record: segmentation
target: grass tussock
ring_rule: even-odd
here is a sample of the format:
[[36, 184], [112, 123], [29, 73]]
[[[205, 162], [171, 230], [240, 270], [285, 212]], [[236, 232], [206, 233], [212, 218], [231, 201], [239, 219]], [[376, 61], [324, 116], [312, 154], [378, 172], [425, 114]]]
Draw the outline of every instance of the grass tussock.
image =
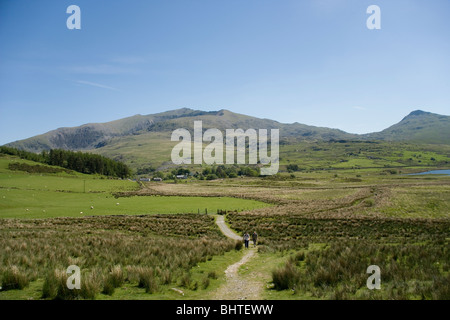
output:
[[13, 265], [8, 267], [3, 271], [1, 284], [2, 290], [6, 290], [21, 289], [25, 288], [29, 283], [28, 276], [15, 265]]
[[[186, 288], [195, 289], [206, 286], [206, 280], [203, 284], [183, 279], [190, 269], [200, 263], [211, 259], [216, 255], [220, 255], [235, 248], [235, 242], [222, 236], [215, 225], [213, 217], [202, 215], [162, 215], [164, 216], [122, 217], [61, 218], [42, 220], [3, 220], [0, 226], [0, 246], [4, 249], [0, 259], [0, 273], [4, 290], [21, 289], [27, 285], [29, 281], [44, 278], [42, 297], [48, 299], [95, 299], [99, 293], [113, 295], [116, 288], [123, 286], [125, 282], [144, 288], [147, 293], [159, 292], [162, 286], [182, 281]], [[70, 265], [78, 265], [81, 270], [81, 290], [68, 290], [66, 283], [67, 279], [66, 268]]]
[[[450, 278], [448, 272], [450, 257], [448, 243], [443, 246], [438, 242], [430, 242], [422, 244], [400, 244], [396, 245], [363, 241], [349, 241], [334, 242], [326, 249], [309, 251], [305, 256], [303, 261], [299, 255], [294, 258], [290, 258], [284, 266], [272, 272], [274, 290], [281, 290], [292, 289], [296, 292], [308, 293], [314, 297], [329, 299], [397, 299], [401, 300], [414, 299], [450, 300], [450, 292], [449, 288]], [[366, 285], [369, 274], [366, 274], [366, 270], [369, 265], [378, 265], [381, 270], [381, 290], [369, 290]]]
[[275, 290], [280, 290], [295, 289], [296, 285], [300, 280], [301, 275], [299, 271], [291, 259], [282, 267], [277, 269], [272, 272], [272, 277]]

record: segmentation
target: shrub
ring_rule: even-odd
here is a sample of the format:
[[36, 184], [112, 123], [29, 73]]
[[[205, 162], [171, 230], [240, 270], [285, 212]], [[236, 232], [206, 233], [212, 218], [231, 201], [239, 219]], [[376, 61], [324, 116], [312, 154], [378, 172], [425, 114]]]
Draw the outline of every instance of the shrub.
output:
[[208, 288], [210, 284], [210, 280], [209, 277], [205, 277], [204, 279], [203, 277], [202, 283], [202, 287], [203, 289], [207, 289]]
[[124, 279], [124, 274], [121, 266], [119, 265], [115, 265], [117, 266], [112, 267], [111, 271], [108, 278], [109, 278], [111, 283], [114, 287], [115, 288], [117, 288], [123, 285]]
[[171, 270], [163, 270], [159, 272], [159, 273], [160, 282], [163, 284], [170, 284], [172, 280], [172, 275], [170, 271]]
[[100, 274], [96, 269], [89, 274], [83, 274], [81, 277], [80, 289], [69, 289], [67, 286], [67, 280], [69, 276], [64, 269], [56, 269], [53, 271], [48, 273], [44, 281], [42, 298], [46, 298], [58, 300], [92, 299], [95, 299], [96, 295], [101, 291], [101, 286], [102, 280]]
[[139, 268], [139, 278], [138, 287], [143, 288], [145, 288], [146, 293], [153, 293], [157, 292], [158, 288], [158, 284], [152, 268]]
[[186, 288], [190, 288], [192, 280], [190, 275], [189, 273], [185, 273], [180, 280], [180, 284], [181, 286]]
[[72, 300], [80, 298], [80, 289], [72, 289], [72, 290], [67, 287], [67, 280], [69, 276], [66, 272], [66, 270], [59, 269], [55, 269], [47, 274], [43, 286], [43, 293], [42, 297], [51, 299], [60, 300]]
[[272, 275], [274, 287], [277, 290], [294, 289], [299, 281], [301, 277], [301, 273], [297, 269], [294, 263], [290, 259], [284, 267], [272, 271]]
[[195, 281], [191, 283], [190, 289], [194, 291], [196, 291], [198, 288], [198, 283], [199, 282]]
[[102, 293], [106, 294], [107, 295], [112, 295], [114, 293], [115, 289], [115, 287], [111, 276], [108, 276], [105, 281]]
[[[91, 300], [95, 299], [97, 294], [100, 293], [101, 289], [102, 277], [99, 271], [95, 270], [90, 273], [91, 274], [86, 274], [81, 277], [81, 285], [80, 294], [81, 298], [86, 299], [91, 299]], [[74, 291], [77, 289], [74, 289], [70, 291]]]
[[297, 261], [301, 261], [305, 260], [305, 253], [302, 251], [298, 252], [295, 256], [295, 260]]
[[434, 301], [435, 300], [450, 300], [450, 274], [447, 274], [447, 276], [442, 276], [434, 279], [433, 284], [433, 289], [434, 289], [432, 293]]
[[2, 285], [3, 290], [22, 289], [26, 287], [28, 285], [29, 281], [27, 277], [24, 273], [19, 270], [17, 266], [13, 265], [8, 268], [3, 272]]
[[333, 270], [323, 267], [319, 267], [317, 271], [314, 274], [314, 285], [317, 287], [323, 286], [321, 287], [333, 285], [338, 282], [337, 281], [338, 276], [335, 270]]
[[376, 204], [375, 203], [374, 199], [368, 199], [364, 200], [364, 205], [367, 207], [372, 207]]
[[120, 265], [117, 265], [113, 267], [112, 266], [111, 271], [105, 279], [104, 283], [103, 292], [104, 294], [111, 295], [114, 293], [115, 289], [123, 285], [124, 281], [124, 274], [122, 269]]

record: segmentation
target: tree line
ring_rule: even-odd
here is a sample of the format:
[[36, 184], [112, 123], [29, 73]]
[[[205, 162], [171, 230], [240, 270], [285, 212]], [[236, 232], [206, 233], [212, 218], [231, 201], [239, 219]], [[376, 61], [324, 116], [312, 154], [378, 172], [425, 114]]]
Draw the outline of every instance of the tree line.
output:
[[260, 168], [255, 166], [255, 167], [242, 166], [236, 165], [227, 166], [223, 165], [217, 165], [219, 166], [205, 167], [201, 172], [197, 171], [193, 172], [186, 168], [179, 167], [172, 170], [165, 175], [160, 171], [153, 172], [156, 170], [152, 171], [154, 177], [159, 177], [165, 179], [175, 179], [177, 175], [191, 176], [194, 178], [201, 180], [213, 180], [223, 178], [235, 178], [239, 176], [245, 176], [256, 177], [260, 176]]
[[110, 159], [100, 155], [88, 153], [70, 151], [59, 149], [54, 149], [47, 151], [43, 151], [39, 154], [25, 151], [10, 147], [2, 146], [0, 148], [0, 153], [17, 156], [24, 159], [64, 168], [86, 174], [98, 174], [122, 178], [126, 178], [132, 175], [131, 169], [124, 163]]

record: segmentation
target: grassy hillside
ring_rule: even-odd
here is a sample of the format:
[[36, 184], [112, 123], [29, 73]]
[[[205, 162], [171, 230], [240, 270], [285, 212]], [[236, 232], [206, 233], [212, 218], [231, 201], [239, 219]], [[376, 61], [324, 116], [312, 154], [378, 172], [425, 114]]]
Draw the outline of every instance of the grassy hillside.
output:
[[[280, 171], [286, 171], [288, 165], [296, 164], [302, 170], [333, 169], [411, 167], [448, 167], [450, 163], [450, 145], [430, 145], [401, 142], [367, 141], [355, 141], [339, 140], [341, 141], [294, 142], [280, 145]], [[171, 142], [170, 137], [163, 134], [156, 134], [148, 133], [140, 135], [123, 138], [118, 142], [93, 151], [100, 154], [123, 162], [135, 169], [150, 166], [164, 170], [176, 166], [171, 163], [170, 152], [177, 142]], [[201, 170], [200, 166], [186, 166], [196, 170]]]
[[418, 110], [412, 112], [398, 123], [380, 132], [365, 135], [366, 138], [374, 140], [399, 141], [412, 141], [420, 143], [437, 144], [450, 144], [450, 117], [448, 116], [430, 113]]
[[284, 124], [268, 119], [261, 119], [224, 110], [207, 112], [184, 108], [176, 110], [150, 115], [138, 115], [106, 123], [86, 124], [78, 127], [68, 128], [60, 128], [38, 136], [10, 143], [9, 146], [34, 152], [51, 149], [89, 150], [109, 146], [118, 149], [123, 142], [134, 136], [143, 135], [147, 138], [148, 133], [152, 139], [154, 134], [162, 134], [170, 139], [170, 134], [174, 129], [183, 128], [192, 130], [194, 121], [203, 121], [203, 129], [216, 128], [222, 130], [233, 128], [239, 128], [270, 129], [275, 128], [280, 129], [280, 137], [295, 137], [310, 140], [320, 140], [356, 138], [356, 135], [349, 134], [339, 130], [304, 125], [299, 123], [289, 124]]
[[[177, 128], [187, 128], [192, 134], [194, 121], [202, 121], [203, 129], [216, 128], [224, 132], [229, 128], [280, 129], [280, 154], [282, 164], [297, 163], [304, 168], [317, 167], [337, 168], [350, 167], [365, 167], [425, 165], [442, 165], [447, 160], [441, 157], [449, 157], [450, 117], [419, 111], [414, 111], [397, 124], [380, 132], [364, 135], [356, 135], [333, 129], [309, 126], [297, 123], [285, 124], [267, 119], [261, 119], [224, 110], [207, 112], [184, 108], [151, 115], [138, 115], [106, 123], [88, 124], [73, 128], [62, 128], [34, 137], [8, 144], [14, 147], [35, 152], [52, 148], [58, 148], [87, 151], [100, 154], [125, 163], [135, 169], [150, 166], [163, 169], [170, 168], [171, 161], [170, 157], [172, 148], [178, 143], [170, 141], [171, 133]], [[422, 154], [422, 159], [416, 154]]]

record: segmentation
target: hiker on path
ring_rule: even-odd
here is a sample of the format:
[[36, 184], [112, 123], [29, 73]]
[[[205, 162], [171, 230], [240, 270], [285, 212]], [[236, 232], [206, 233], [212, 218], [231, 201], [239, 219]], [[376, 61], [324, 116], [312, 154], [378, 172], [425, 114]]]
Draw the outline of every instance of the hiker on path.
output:
[[258, 236], [255, 230], [252, 235], [252, 238], [254, 246], [256, 246], [257, 242], [257, 238]]
[[249, 243], [250, 237], [248, 233], [246, 231], [243, 237], [244, 242], [245, 244], [245, 248], [248, 248], [249, 247]]

